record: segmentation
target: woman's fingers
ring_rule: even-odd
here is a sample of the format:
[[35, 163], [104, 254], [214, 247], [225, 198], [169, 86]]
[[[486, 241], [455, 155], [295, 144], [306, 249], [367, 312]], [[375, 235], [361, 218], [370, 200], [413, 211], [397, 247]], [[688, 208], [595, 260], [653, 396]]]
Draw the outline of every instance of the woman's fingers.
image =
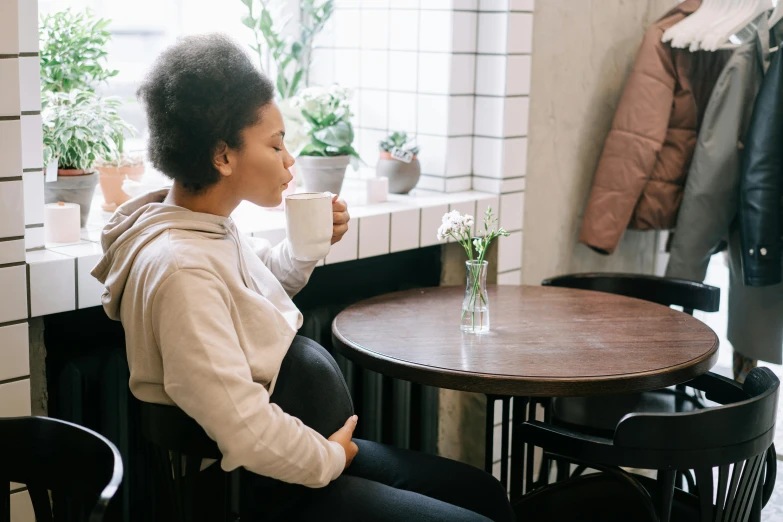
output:
[[347, 224], [350, 220], [350, 214], [346, 211], [342, 211], [338, 212], [333, 212], [333, 223], [336, 225]]

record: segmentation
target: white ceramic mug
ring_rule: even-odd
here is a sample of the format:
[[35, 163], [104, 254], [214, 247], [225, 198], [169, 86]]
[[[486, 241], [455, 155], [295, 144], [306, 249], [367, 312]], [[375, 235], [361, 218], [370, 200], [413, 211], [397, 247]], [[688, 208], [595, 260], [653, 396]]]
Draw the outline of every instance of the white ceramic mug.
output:
[[322, 193], [301, 193], [289, 195], [285, 199], [286, 225], [287, 236], [291, 245], [294, 258], [304, 261], [315, 261], [325, 258], [330, 250], [333, 230], [332, 193], [326, 192]]

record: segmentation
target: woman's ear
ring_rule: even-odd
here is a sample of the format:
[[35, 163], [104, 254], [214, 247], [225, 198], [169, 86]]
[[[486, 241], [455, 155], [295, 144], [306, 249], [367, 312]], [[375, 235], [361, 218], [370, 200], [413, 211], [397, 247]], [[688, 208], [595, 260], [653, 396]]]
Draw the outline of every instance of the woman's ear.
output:
[[220, 141], [214, 151], [212, 160], [214, 168], [224, 176], [229, 176], [233, 173], [234, 159], [233, 151], [225, 142]]

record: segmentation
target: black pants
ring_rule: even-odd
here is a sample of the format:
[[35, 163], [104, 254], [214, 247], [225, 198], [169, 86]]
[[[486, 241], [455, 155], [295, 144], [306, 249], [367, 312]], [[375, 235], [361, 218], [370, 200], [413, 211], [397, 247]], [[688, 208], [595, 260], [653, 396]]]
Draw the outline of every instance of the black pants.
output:
[[[337, 479], [324, 488], [314, 489], [262, 477], [243, 470], [241, 502], [243, 522], [303, 521], [380, 522], [402, 521], [413, 522], [512, 522], [515, 517], [501, 484], [493, 477], [482, 470], [465, 464], [432, 455], [400, 449], [355, 438], [359, 451], [351, 466]], [[324, 348], [309, 339], [297, 336], [285, 358], [271, 400], [326, 437], [338, 430], [353, 413], [353, 406], [344, 380], [333, 358]]]

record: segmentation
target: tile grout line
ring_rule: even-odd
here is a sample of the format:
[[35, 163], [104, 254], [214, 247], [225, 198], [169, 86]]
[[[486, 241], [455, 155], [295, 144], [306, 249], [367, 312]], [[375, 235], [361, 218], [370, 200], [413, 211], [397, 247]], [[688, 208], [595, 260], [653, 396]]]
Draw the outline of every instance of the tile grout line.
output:
[[31, 307], [31, 278], [30, 274], [31, 274], [30, 266], [28, 263], [26, 266], [26, 276], [27, 282], [26, 280], [27, 294], [27, 308], [28, 318], [32, 318]]
[[21, 236], [12, 236], [8, 237], [0, 238], [0, 243], [3, 242], [15, 241], [20, 240], [24, 240], [25, 238], [23, 235]]
[[5, 384], [10, 384], [16, 382], [22, 381], [31, 378], [29, 374], [26, 375], [12, 378], [3, 380], [0, 380], [0, 386], [4, 385]]
[[11, 326], [19, 324], [25, 324], [29, 321], [25, 318], [26, 319], [21, 319], [12, 321], [4, 322], [0, 322], [0, 328]]
[[74, 282], [75, 288], [74, 286], [75, 296], [75, 310], [80, 309], [79, 304], [79, 300], [78, 269], [78, 257], [74, 257], [74, 275], [75, 277]]

